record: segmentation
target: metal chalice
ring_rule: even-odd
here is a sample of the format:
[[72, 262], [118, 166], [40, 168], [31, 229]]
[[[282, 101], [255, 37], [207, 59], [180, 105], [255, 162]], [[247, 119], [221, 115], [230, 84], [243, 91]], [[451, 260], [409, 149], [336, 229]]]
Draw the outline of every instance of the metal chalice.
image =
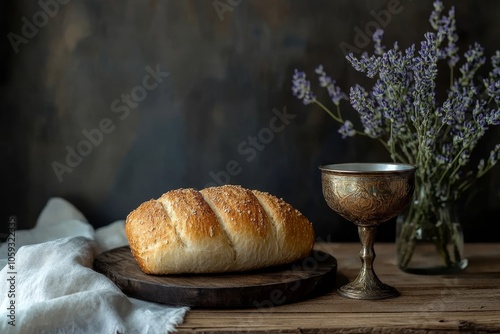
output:
[[374, 245], [377, 226], [382, 223], [396, 216], [406, 208], [412, 200], [414, 189], [414, 178], [416, 167], [410, 165], [394, 163], [345, 163], [343, 164], [333, 164], [320, 166], [322, 181], [322, 189], [324, 197], [329, 207], [340, 215], [358, 226], [358, 232], [362, 248], [359, 255], [362, 263], [361, 270], [355, 280], [341, 287], [337, 290], [339, 294], [345, 297], [359, 299], [383, 299], [400, 295], [395, 288], [381, 282], [373, 270], [373, 263], [375, 258]]

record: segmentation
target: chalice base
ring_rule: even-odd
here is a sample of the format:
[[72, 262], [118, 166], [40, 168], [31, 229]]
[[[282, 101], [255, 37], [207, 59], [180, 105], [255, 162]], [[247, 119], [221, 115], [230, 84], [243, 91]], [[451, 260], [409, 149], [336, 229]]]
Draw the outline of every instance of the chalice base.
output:
[[373, 300], [391, 298], [399, 296], [399, 292], [393, 287], [389, 285], [385, 284], [381, 282], [377, 279], [368, 282], [364, 280], [358, 280], [358, 279], [339, 288], [338, 287], [337, 291], [341, 296], [354, 299]]

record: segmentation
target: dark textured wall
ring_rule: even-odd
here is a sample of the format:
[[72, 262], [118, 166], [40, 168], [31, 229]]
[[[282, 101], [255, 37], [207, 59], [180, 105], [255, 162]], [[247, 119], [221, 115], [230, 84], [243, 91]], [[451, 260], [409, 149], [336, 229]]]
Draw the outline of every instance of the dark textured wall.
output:
[[[357, 240], [356, 229], [327, 208], [321, 194], [318, 164], [351, 161], [389, 161], [385, 151], [374, 142], [361, 138], [341, 139], [335, 123], [320, 109], [304, 106], [290, 94], [292, 71], [297, 67], [311, 73], [320, 62], [346, 91], [353, 84], [365, 80], [346, 63], [341, 45], [357, 46], [361, 51], [371, 51], [371, 44], [363, 46], [357, 38], [356, 28], [363, 30], [375, 21], [373, 14], [396, 5], [398, 12], [385, 19], [386, 41], [399, 40], [402, 48], [421, 40], [424, 32], [430, 29], [427, 19], [432, 8], [432, 1], [318, 1], [213, 0], [201, 1], [102, 1], [60, 0], [61, 4], [48, 0], [40, 1], [2, 1], [1, 101], [2, 195], [2, 219], [6, 224], [8, 215], [17, 215], [19, 228], [31, 227], [50, 196], [61, 196], [76, 204], [96, 227], [121, 219], [142, 202], [175, 188], [184, 187], [202, 188], [216, 179], [270, 192], [284, 198], [312, 220], [319, 236], [336, 241]], [[500, 233], [488, 233], [500, 214], [500, 170], [498, 166], [465, 197], [461, 208], [467, 241], [490, 240], [500, 241]], [[461, 51], [476, 40], [485, 46], [489, 54], [500, 48], [499, 1], [476, 1], [444, 2], [456, 5]], [[378, 240], [392, 240], [395, 226], [390, 222], [380, 227]], [[487, 152], [500, 136], [496, 129], [479, 148]], [[67, 152], [78, 149], [89, 154], [80, 159]], [[11, 42], [9, 32], [24, 37]], [[90, 136], [94, 144], [89, 146], [82, 142]], [[44, 3], [49, 16], [40, 14]], [[29, 27], [36, 19], [39, 27]]]

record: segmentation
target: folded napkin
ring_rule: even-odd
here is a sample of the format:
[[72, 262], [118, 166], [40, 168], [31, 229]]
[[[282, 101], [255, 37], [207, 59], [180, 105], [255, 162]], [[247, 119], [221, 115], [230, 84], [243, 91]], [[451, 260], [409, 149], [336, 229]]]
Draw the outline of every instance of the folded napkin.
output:
[[[16, 249], [15, 261], [10, 261], [0, 272], [0, 333], [167, 333], [175, 331], [175, 327], [182, 322], [189, 307], [174, 307], [143, 301], [126, 296], [110, 279], [92, 269], [93, 259], [103, 251], [128, 244], [124, 230], [124, 221], [118, 221], [95, 231], [82, 214], [68, 202], [60, 198], [52, 198], [47, 204], [39, 218], [36, 227], [30, 230], [16, 231]], [[0, 257], [6, 258], [9, 246], [5, 243], [0, 246]]]

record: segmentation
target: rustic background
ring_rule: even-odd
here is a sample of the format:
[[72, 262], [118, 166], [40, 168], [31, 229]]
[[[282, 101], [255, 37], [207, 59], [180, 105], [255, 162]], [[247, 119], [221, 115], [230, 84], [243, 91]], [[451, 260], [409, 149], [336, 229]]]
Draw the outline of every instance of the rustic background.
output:
[[[427, 20], [432, 9], [432, 1], [396, 1], [340, 0], [336, 1], [262, 0], [150, 1], [10, 0], [2, 1], [0, 13], [3, 38], [0, 67], [2, 213], [0, 226], [6, 226], [10, 214], [18, 217], [18, 228], [31, 228], [48, 198], [60, 195], [75, 204], [97, 228], [123, 218], [142, 202], [175, 188], [186, 187], [201, 188], [216, 180], [267, 191], [284, 198], [311, 219], [320, 238], [336, 241], [358, 240], [355, 227], [329, 210], [321, 195], [319, 164], [354, 161], [388, 161], [388, 155], [374, 142], [357, 138], [342, 140], [337, 131], [338, 125], [319, 109], [303, 105], [291, 95], [291, 77], [296, 67], [312, 75], [317, 64], [322, 64], [346, 92], [352, 84], [365, 80], [345, 61], [342, 46], [354, 46], [359, 52], [372, 50], [372, 44], [364, 42], [359, 32], [372, 29], [378, 15], [386, 31], [385, 40], [390, 43], [398, 39], [402, 48], [418, 42], [430, 27]], [[466, 241], [500, 241], [498, 218], [500, 214], [500, 170], [498, 166], [467, 195], [460, 209], [466, 232]], [[444, 2], [456, 6], [461, 52], [476, 40], [485, 46], [489, 55], [500, 46], [499, 1], [469, 1]], [[378, 240], [394, 240], [394, 222], [381, 225]], [[500, 137], [498, 129], [489, 134], [480, 149], [487, 153]], [[80, 149], [89, 154], [81, 159], [68, 157], [69, 151]], [[289, 116], [283, 123], [273, 121], [277, 114]], [[95, 145], [85, 146], [86, 134], [92, 136]], [[273, 123], [279, 131], [266, 130]], [[156, 70], [156, 78], [147, 75]], [[59, 177], [53, 168], [58, 165]]]

